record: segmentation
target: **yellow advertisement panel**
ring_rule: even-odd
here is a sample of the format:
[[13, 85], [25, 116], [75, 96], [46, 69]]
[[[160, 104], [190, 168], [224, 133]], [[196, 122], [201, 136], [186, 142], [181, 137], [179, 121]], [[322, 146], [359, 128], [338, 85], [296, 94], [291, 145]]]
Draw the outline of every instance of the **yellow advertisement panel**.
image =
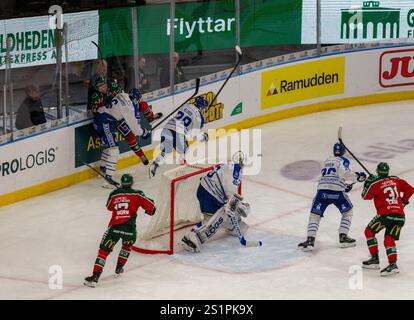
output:
[[312, 62], [302, 63], [287, 67], [284, 67], [262, 73], [261, 86], [261, 109], [266, 109], [304, 100], [344, 93], [345, 71], [345, 57], [337, 57], [335, 58], [325, 59]]

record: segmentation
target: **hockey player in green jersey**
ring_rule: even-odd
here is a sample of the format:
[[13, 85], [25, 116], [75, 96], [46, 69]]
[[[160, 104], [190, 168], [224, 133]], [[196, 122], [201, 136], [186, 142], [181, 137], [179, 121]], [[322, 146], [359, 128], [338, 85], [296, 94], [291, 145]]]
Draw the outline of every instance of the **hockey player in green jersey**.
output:
[[95, 287], [103, 270], [107, 258], [119, 240], [122, 239], [122, 247], [118, 257], [115, 273], [116, 277], [124, 272], [124, 267], [130, 254], [132, 246], [136, 240], [136, 221], [138, 209], [142, 207], [147, 215], [153, 215], [156, 209], [153, 200], [145, 196], [144, 192], [132, 188], [134, 182], [132, 176], [128, 174], [124, 174], [121, 178], [121, 187], [111, 192], [107, 201], [107, 209], [113, 213], [108, 228], [104, 234], [101, 242], [96, 260], [93, 269], [93, 274], [85, 278], [84, 285], [91, 287]]

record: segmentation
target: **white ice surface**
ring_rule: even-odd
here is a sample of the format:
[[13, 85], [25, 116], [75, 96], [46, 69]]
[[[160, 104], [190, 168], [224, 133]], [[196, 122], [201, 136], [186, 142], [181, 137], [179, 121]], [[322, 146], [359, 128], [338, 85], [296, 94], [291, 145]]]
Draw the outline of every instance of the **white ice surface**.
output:
[[[349, 287], [358, 276], [350, 272], [359, 266], [368, 253], [363, 232], [366, 225], [375, 214], [373, 203], [360, 199], [361, 185], [356, 186], [349, 194], [354, 206], [354, 217], [350, 235], [358, 239], [356, 248], [338, 249], [338, 230], [340, 215], [333, 207], [328, 209], [319, 229], [315, 252], [303, 253], [296, 250], [297, 243], [305, 239], [309, 209], [315, 192], [318, 164], [331, 154], [332, 146], [336, 141], [338, 125], [343, 125], [343, 140], [373, 172], [378, 161], [389, 161], [392, 173], [414, 184], [414, 142], [405, 139], [414, 139], [414, 106], [412, 101], [398, 103], [374, 105], [324, 112], [267, 124], [259, 127], [262, 131], [262, 168], [259, 175], [246, 177], [242, 191], [253, 209], [247, 220], [250, 227], [246, 238], [265, 242], [261, 248], [242, 248], [235, 238], [223, 237], [206, 245], [201, 254], [193, 255], [186, 252], [179, 252], [173, 256], [132, 254], [121, 278], [114, 280], [113, 271], [120, 244], [109, 257], [98, 287], [94, 289], [82, 286], [83, 278], [90, 275], [100, 240], [109, 220], [105, 207], [108, 190], [100, 187], [102, 180], [94, 179], [54, 192], [0, 208], [0, 299], [365, 299], [414, 298], [414, 201], [406, 208], [407, 220], [397, 244], [400, 274], [391, 278], [381, 278], [377, 271], [362, 271], [362, 290]], [[135, 176], [137, 188], [142, 188], [149, 196], [156, 197], [158, 179], [149, 180], [145, 167], [138, 165], [117, 173], [116, 178], [127, 171]], [[54, 265], [62, 266], [63, 273], [63, 289], [49, 289], [49, 268]], [[381, 266], [386, 264], [382, 233], [379, 238]], [[400, 147], [392, 151], [372, 152], [391, 145]], [[282, 167], [289, 177], [306, 174], [301, 180], [292, 179], [281, 174]], [[285, 166], [298, 161], [308, 161], [302, 169], [297, 165]], [[358, 164], [351, 159], [351, 168], [360, 170]]]

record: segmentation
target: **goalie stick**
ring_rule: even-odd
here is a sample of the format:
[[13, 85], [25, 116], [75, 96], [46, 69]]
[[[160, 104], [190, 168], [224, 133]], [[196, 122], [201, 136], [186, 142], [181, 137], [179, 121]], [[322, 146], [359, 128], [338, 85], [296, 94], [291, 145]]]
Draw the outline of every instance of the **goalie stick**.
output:
[[186, 100], [169, 114], [166, 116], [165, 116], [163, 120], [162, 120], [154, 126], [151, 130], [152, 131], [154, 130], [166, 120], [189, 101], [197, 95], [199, 90], [200, 83], [200, 79], [198, 78], [196, 79], [195, 90], [193, 94], [193, 95]]
[[[241, 238], [239, 238], [240, 244], [246, 247], [258, 247], [263, 245], [262, 241], [252, 240], [246, 240], [243, 235]], [[228, 200], [228, 197], [226, 193], [225, 192], [223, 185], [219, 176], [217, 172], [216, 171], [216, 175], [223, 193]], [[238, 222], [233, 222], [234, 227], [238, 226]], [[241, 234], [241, 232], [239, 229], [239, 234]], [[230, 219], [233, 221], [233, 218]]]
[[120, 187], [120, 184], [117, 182], [112, 180], [112, 181], [110, 180], [99, 171], [97, 170], [93, 167], [87, 163], [82, 160], [77, 154], [76, 157], [80, 162], [94, 171], [99, 175], [105, 179], [108, 183], [118, 188]]
[[342, 127], [341, 125], [338, 129], [338, 139], [339, 141], [353, 158], [357, 161], [360, 166], [370, 175], [371, 175], [371, 173], [359, 160], [347, 147], [344, 143], [342, 139]]

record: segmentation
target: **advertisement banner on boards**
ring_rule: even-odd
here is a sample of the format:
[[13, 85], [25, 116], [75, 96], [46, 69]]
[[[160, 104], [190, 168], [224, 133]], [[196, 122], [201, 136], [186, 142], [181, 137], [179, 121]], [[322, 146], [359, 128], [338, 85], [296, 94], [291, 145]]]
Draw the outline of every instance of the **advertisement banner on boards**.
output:
[[261, 108], [266, 109], [305, 100], [344, 93], [345, 81], [345, 57], [337, 57], [326, 59], [301, 63], [290, 66], [277, 68], [273, 70], [263, 72], [261, 76]]
[[[343, 1], [321, 0], [321, 42], [327, 44], [332, 43], [336, 44], [341, 43], [355, 43], [380, 40], [394, 40], [408, 38], [414, 38], [414, 2], [411, 0], [385, 0], [371, 1], [355, 0]], [[315, 0], [303, 0], [302, 43], [315, 43], [316, 37], [316, 20], [314, 17], [316, 13]]]

